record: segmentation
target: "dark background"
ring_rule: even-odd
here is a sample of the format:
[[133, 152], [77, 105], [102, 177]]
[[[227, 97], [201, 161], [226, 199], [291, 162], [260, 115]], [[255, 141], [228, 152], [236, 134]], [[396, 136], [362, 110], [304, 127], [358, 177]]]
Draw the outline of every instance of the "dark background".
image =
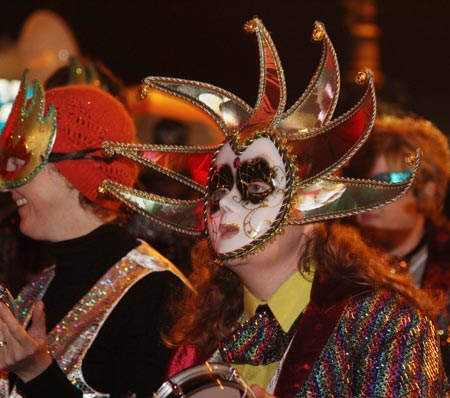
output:
[[[343, 75], [348, 67], [349, 53], [349, 35], [345, 26], [343, 0], [258, 1], [234, 0], [223, 1], [215, 0], [93, 1], [31, 0], [25, 1], [10, 1], [2, 5], [2, 22], [0, 26], [0, 35], [14, 39], [18, 36], [22, 23], [31, 12], [39, 8], [48, 8], [62, 16], [73, 30], [83, 54], [101, 60], [128, 84], [135, 84], [148, 75], [174, 76], [205, 81], [222, 87], [238, 95], [251, 104], [255, 103], [258, 78], [257, 49], [254, 37], [242, 31], [243, 23], [255, 15], [261, 17], [272, 36], [278, 49], [286, 74], [289, 104], [295, 100], [305, 88], [319, 60], [319, 46], [311, 42], [310, 36], [314, 20], [318, 19], [325, 23], [338, 55]], [[404, 108], [434, 121], [447, 135], [450, 130], [449, 105], [447, 94], [450, 90], [450, 80], [448, 74], [450, 70], [450, 0], [379, 0], [377, 23], [380, 28], [381, 67], [387, 79], [386, 91], [389, 100], [399, 101]], [[337, 111], [345, 110], [346, 87], [343, 83], [341, 104]]]

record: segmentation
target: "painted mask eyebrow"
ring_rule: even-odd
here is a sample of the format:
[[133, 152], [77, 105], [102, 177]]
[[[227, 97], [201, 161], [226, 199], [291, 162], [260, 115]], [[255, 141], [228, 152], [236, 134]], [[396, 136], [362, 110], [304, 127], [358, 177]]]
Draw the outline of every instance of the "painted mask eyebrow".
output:
[[275, 180], [275, 173], [266, 160], [262, 158], [255, 158], [241, 163], [237, 171], [237, 186], [242, 195], [244, 201], [249, 201], [254, 204], [260, 203], [269, 195], [274, 191], [275, 187], [274, 178]]

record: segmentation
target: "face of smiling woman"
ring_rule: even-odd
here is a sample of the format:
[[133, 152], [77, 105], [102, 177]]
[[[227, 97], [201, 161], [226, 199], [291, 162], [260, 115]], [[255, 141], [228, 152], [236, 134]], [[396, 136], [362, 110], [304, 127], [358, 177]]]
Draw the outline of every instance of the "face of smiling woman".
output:
[[232, 253], [245, 254], [254, 244], [255, 239], [262, 237], [280, 222], [279, 215], [285, 197], [286, 185], [286, 173], [284, 164], [279, 152], [274, 143], [268, 137], [259, 137], [240, 154], [235, 153], [228, 142], [219, 151], [213, 166], [213, 172], [209, 182], [207, 215], [208, 223], [208, 234], [211, 245], [219, 256], [227, 256]]
[[64, 176], [58, 172], [53, 165], [46, 165], [34, 178], [22, 186], [12, 190], [12, 198], [17, 203], [20, 220], [20, 229], [23, 234], [34, 239], [55, 242], [78, 237], [90, 231], [100, 224], [100, 220], [80, 206], [79, 191], [73, 188]]

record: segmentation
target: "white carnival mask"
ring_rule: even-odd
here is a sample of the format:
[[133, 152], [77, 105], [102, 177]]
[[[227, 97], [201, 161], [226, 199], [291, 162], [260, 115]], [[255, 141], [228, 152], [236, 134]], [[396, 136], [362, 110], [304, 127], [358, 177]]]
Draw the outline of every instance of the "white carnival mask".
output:
[[224, 144], [218, 154], [213, 165], [213, 170], [208, 189], [207, 212], [207, 227], [210, 244], [217, 254], [222, 255], [233, 252], [233, 254], [248, 249], [253, 243], [257, 239], [262, 241], [269, 238], [270, 232], [279, 224], [280, 214], [286, 192], [286, 175], [285, 166], [278, 150], [272, 141], [265, 136], [257, 139], [246, 148], [242, 153], [236, 154], [229, 143]]

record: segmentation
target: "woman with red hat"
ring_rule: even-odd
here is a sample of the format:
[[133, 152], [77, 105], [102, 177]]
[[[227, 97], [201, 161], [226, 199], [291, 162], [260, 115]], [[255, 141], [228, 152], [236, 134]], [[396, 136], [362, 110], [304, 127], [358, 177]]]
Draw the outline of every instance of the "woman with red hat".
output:
[[24, 96], [26, 81], [25, 77], [0, 141], [0, 186], [11, 191], [18, 208], [21, 232], [34, 239], [49, 241], [56, 265], [46, 269], [26, 286], [17, 298], [18, 318], [14, 318], [6, 306], [0, 303], [0, 369], [9, 372], [9, 380], [1, 379], [2, 397], [121, 397], [130, 394], [137, 397], [146, 397], [160, 383], [164, 353], [159, 344], [159, 324], [162, 320], [167, 285], [182, 277], [177, 269], [150, 246], [129, 236], [121, 226], [124, 218], [120, 202], [102, 191], [101, 185], [107, 179], [131, 188], [137, 178], [137, 166], [130, 161], [119, 156], [108, 157], [102, 149], [105, 141], [119, 145], [133, 142], [135, 132], [133, 122], [120, 102], [107, 93], [89, 85], [74, 85], [51, 89], [44, 95], [39, 83], [35, 83], [33, 97], [28, 101]]

